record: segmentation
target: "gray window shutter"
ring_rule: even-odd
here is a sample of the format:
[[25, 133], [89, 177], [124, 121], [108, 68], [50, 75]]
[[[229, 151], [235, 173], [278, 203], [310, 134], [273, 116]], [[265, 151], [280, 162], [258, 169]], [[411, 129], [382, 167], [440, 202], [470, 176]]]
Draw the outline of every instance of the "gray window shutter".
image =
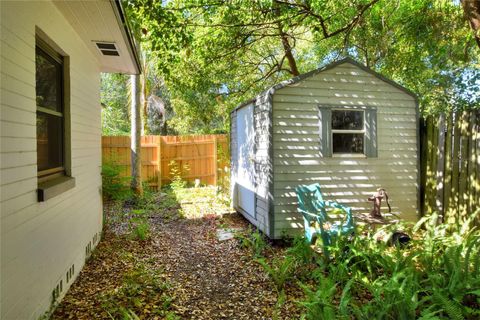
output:
[[320, 107], [319, 110], [320, 145], [320, 155], [323, 157], [332, 157], [331, 144], [331, 108], [324, 108]]
[[377, 157], [377, 115], [375, 109], [366, 109], [365, 112], [366, 119], [365, 123], [366, 127], [365, 142], [365, 153], [367, 157]]

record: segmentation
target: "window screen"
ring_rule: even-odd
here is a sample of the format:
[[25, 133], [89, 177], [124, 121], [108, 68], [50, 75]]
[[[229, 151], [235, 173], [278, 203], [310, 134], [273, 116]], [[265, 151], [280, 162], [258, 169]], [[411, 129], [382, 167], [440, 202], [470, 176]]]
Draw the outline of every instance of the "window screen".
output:
[[332, 138], [332, 149], [333, 153], [357, 153], [364, 154], [364, 141], [365, 131], [364, 110], [332, 110], [331, 118]]
[[63, 61], [61, 56], [57, 55], [50, 49], [41, 44], [37, 44], [35, 61], [36, 65], [36, 94], [37, 116], [37, 157], [38, 173], [39, 177], [43, 177], [64, 171], [64, 119], [63, 96]]

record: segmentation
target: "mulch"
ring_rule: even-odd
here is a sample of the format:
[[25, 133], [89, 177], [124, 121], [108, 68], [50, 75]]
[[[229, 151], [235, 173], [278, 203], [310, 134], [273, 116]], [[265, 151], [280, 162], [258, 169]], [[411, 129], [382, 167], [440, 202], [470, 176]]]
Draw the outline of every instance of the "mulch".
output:
[[[219, 242], [216, 235], [216, 229], [225, 227], [246, 230], [249, 224], [244, 218], [235, 213], [220, 216], [210, 215], [193, 219], [161, 219], [161, 214], [150, 216], [151, 236], [147, 241], [133, 240], [116, 230], [114, 225], [107, 226], [103, 238], [73, 285], [53, 314], [52, 319], [112, 319], [103, 308], [99, 297], [104, 292], [113, 290], [121, 285], [123, 276], [131, 267], [134, 260], [148, 261], [148, 265], [162, 272], [162, 277], [170, 284], [169, 293], [173, 300], [170, 310], [182, 319], [296, 319], [300, 317], [297, 303], [289, 298], [282, 307], [279, 314], [274, 317], [277, 294], [272, 283], [262, 268], [252, 257], [252, 253], [240, 247], [237, 238]], [[105, 208], [109, 213], [119, 209], [106, 204]], [[159, 319], [153, 316], [138, 315], [142, 319]], [[283, 248], [273, 248], [280, 255]]]

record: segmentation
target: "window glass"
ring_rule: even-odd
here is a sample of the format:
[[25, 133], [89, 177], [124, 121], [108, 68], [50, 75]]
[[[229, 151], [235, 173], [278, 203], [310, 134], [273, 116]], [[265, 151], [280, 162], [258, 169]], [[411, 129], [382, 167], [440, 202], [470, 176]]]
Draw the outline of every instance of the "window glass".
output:
[[37, 107], [41, 107], [60, 112], [62, 112], [61, 86], [60, 85], [62, 77], [62, 67], [60, 63], [56, 61], [41, 49], [37, 47], [36, 52], [36, 101]]
[[333, 133], [332, 135], [333, 153], [363, 153], [364, 151], [363, 145], [364, 135], [363, 133]]
[[332, 150], [333, 153], [357, 153], [361, 154], [364, 153], [364, 110], [332, 110], [331, 114]]
[[64, 138], [63, 89], [63, 71], [62, 58], [49, 48], [43, 49], [44, 44], [40, 42], [36, 48], [36, 94], [37, 116], [37, 165], [39, 177], [43, 178], [56, 173], [64, 171]]
[[332, 110], [332, 129], [343, 130], [362, 130], [364, 126], [364, 121], [363, 117], [364, 115], [363, 111], [345, 110]]
[[61, 117], [39, 112], [37, 114], [37, 160], [38, 170], [42, 171], [63, 166], [63, 132], [62, 117]]

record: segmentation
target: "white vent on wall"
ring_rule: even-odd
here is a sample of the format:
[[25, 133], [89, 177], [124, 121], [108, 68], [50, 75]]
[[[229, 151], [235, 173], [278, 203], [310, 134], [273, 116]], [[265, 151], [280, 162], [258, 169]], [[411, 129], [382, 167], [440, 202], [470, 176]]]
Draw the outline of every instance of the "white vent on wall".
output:
[[63, 290], [63, 280], [60, 280], [59, 282], [52, 291], [52, 304], [55, 304], [60, 296], [60, 295]]
[[92, 243], [94, 244], [98, 244], [97, 243], [99, 239], [100, 238], [98, 233], [95, 233], [93, 237]]
[[90, 256], [92, 252], [92, 246], [91, 242], [88, 242], [87, 246], [85, 248], [85, 259], [87, 260]]
[[73, 277], [75, 272], [74, 265], [74, 263], [68, 270], [66, 274], [66, 281], [67, 283], [70, 282], [70, 281]]
[[100, 42], [94, 41], [98, 50], [99, 50], [102, 55], [107, 56], [119, 56], [119, 51], [115, 43], [111, 42]]

